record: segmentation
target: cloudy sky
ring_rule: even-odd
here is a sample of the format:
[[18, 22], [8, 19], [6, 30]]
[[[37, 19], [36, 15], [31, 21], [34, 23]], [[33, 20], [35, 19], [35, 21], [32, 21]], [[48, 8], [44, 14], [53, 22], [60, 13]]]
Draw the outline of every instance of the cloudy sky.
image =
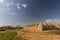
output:
[[14, 25], [12, 26], [17, 25], [23, 25], [27, 24], [40, 22], [49, 21], [58, 22], [59, 24], [60, 20], [60, 0], [0, 0], [0, 25]]

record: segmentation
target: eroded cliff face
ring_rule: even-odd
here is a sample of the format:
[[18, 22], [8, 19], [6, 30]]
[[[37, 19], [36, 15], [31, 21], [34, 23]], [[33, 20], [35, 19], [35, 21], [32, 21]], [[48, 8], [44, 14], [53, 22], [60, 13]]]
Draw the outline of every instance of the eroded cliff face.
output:
[[46, 23], [39, 23], [35, 24], [27, 25], [23, 28], [30, 31], [34, 31], [38, 32], [48, 30], [60, 29], [60, 24], [56, 24]]
[[54, 24], [55, 27], [60, 28], [60, 24]]

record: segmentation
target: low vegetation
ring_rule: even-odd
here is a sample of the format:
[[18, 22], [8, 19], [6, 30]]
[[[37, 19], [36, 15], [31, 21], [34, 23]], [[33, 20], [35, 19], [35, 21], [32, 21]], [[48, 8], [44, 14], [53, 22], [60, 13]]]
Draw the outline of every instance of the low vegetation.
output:
[[[0, 33], [0, 40], [27, 40], [25, 38], [19, 37], [17, 36], [17, 32], [4, 32], [4, 33]], [[17, 37], [16, 36], [17, 36]]]
[[3, 32], [5, 33], [1, 33], [0, 38], [0, 40], [13, 40], [13, 38], [18, 34], [15, 32]]
[[0, 31], [11, 30], [22, 29], [23, 29], [23, 27], [17, 26], [16, 27], [10, 26], [2, 26], [1, 28], [0, 26]]

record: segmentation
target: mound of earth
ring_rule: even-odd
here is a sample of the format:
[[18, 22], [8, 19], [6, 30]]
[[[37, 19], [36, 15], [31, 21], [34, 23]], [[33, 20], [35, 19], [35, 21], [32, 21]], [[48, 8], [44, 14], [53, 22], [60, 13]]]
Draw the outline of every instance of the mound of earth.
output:
[[46, 23], [39, 23], [35, 24], [27, 25], [24, 27], [25, 30], [34, 31], [38, 32], [48, 30], [59, 30], [60, 28], [60, 24], [56, 24]]

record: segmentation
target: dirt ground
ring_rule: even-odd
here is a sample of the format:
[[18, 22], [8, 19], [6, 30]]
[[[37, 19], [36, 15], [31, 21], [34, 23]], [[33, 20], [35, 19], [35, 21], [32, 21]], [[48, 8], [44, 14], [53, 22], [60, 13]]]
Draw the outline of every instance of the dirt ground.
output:
[[26, 32], [18, 31], [18, 35], [22, 36], [22, 37], [27, 39], [28, 40], [60, 40], [60, 35], [47, 35], [37, 32]]

